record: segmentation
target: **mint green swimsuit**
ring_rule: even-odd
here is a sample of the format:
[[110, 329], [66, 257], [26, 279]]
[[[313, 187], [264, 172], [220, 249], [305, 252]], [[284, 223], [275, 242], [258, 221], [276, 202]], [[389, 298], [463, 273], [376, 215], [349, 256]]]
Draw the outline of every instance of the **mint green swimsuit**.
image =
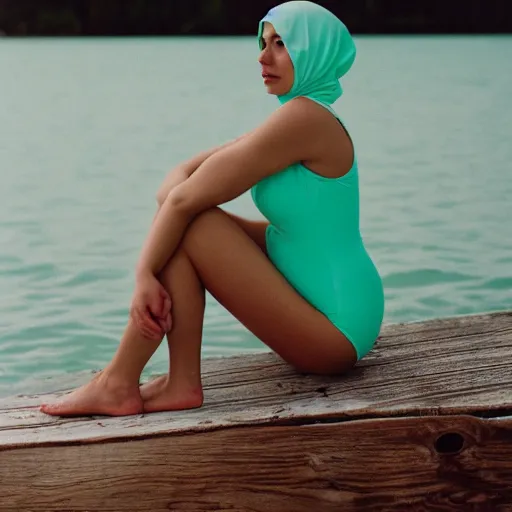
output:
[[[325, 178], [311, 171], [299, 162], [257, 183], [250, 189], [253, 200], [258, 209], [270, 222], [266, 232], [267, 251], [270, 259], [293, 287], [311, 304], [325, 315], [354, 345], [359, 360], [371, 350], [380, 331], [384, 310], [384, 296], [381, 278], [363, 243], [359, 227], [359, 190], [357, 156], [348, 173], [339, 178]], [[298, 96], [305, 96], [326, 108], [342, 123], [330, 105], [343, 93], [338, 79], [347, 72], [355, 58], [355, 48], [351, 37], [343, 23], [327, 10], [311, 2], [295, 1], [282, 4], [270, 11], [260, 23], [259, 34], [261, 38], [264, 21], [270, 22], [281, 37], [293, 62], [295, 74], [294, 84], [288, 95], [278, 97], [283, 104]]]

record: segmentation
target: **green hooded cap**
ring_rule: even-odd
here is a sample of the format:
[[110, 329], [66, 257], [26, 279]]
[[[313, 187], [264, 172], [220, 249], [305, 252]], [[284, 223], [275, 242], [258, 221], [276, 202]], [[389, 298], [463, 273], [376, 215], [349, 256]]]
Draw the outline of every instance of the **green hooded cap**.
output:
[[258, 37], [260, 45], [264, 22], [271, 23], [284, 42], [294, 67], [294, 83], [291, 90], [285, 95], [277, 97], [282, 104], [298, 96], [305, 96], [320, 103], [331, 105], [342, 95], [342, 88], [339, 81], [350, 69], [356, 57], [356, 50], [354, 42], [346, 26], [332, 13], [320, 5], [307, 1], [291, 1], [279, 5], [269, 11], [259, 24]]

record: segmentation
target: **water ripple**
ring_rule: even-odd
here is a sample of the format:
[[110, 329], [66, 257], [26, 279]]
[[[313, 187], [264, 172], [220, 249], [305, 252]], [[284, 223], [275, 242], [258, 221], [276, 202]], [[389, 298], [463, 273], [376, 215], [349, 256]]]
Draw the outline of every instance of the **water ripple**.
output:
[[[251, 39], [220, 39], [214, 42], [191, 38], [185, 43], [179, 40], [124, 41], [86, 40], [69, 45], [59, 40], [11, 42], [0, 48], [0, 58], [8, 59], [10, 71], [0, 79], [0, 98], [6, 98], [0, 130], [1, 167], [17, 172], [3, 172], [0, 199], [0, 395], [29, 390], [37, 391], [77, 379], [71, 372], [101, 368], [111, 359], [125, 328], [133, 285], [133, 269], [155, 211], [155, 192], [170, 167], [205, 148], [215, 146], [253, 128], [275, 109], [275, 99], [266, 95], [259, 81]], [[508, 72], [512, 38], [459, 38], [449, 41], [433, 37], [395, 38], [361, 38], [359, 42], [360, 64], [346, 84], [347, 99], [336, 106], [357, 141], [361, 183], [361, 224], [367, 246], [384, 278], [386, 300], [385, 323], [512, 308], [512, 249], [509, 220], [512, 216], [511, 130], [512, 108], [512, 74]], [[267, 347], [207, 294], [202, 353], [206, 356], [266, 351]], [[230, 203], [234, 212], [255, 219], [261, 218], [248, 193]], [[168, 369], [168, 353], [165, 341], [145, 368], [145, 374]], [[217, 73], [219, 49], [229, 53], [226, 73]], [[389, 71], [387, 80], [373, 80], [382, 67]], [[143, 72], [133, 74], [133, 62], [138, 62]], [[178, 67], [183, 71], [177, 79], [171, 71]]]
[[102, 282], [125, 278], [128, 274], [126, 270], [120, 269], [96, 269], [94, 270], [87, 270], [79, 273], [73, 276], [65, 282], [64, 281], [63, 286], [70, 287], [74, 287], [85, 284], [88, 285], [95, 282]]
[[385, 288], [401, 288], [427, 286], [473, 280], [474, 276], [461, 273], [444, 271], [437, 269], [420, 269], [404, 272], [396, 272], [384, 276], [383, 280]]
[[2, 275], [11, 277], [18, 276], [28, 276], [38, 281], [46, 280], [53, 277], [57, 271], [57, 267], [51, 263], [40, 263], [38, 264], [26, 264], [12, 268], [0, 268], [0, 277]]

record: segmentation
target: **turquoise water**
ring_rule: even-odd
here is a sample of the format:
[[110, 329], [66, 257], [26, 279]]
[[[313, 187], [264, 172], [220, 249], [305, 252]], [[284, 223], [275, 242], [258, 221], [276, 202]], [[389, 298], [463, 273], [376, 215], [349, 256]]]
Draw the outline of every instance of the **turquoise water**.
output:
[[[71, 372], [102, 368], [111, 358], [127, 318], [135, 262], [155, 210], [154, 194], [167, 171], [184, 158], [253, 128], [276, 107], [275, 99], [266, 95], [259, 76], [254, 40], [249, 38], [186, 39], [0, 40], [0, 395], [48, 389]], [[384, 279], [386, 298], [385, 323], [416, 320], [512, 308], [511, 172], [512, 100], [512, 37], [359, 37], [359, 60], [344, 84], [345, 94], [336, 106], [355, 138], [361, 169], [361, 229], [367, 245]], [[204, 357], [268, 349], [208, 295], [203, 350]], [[247, 193], [224, 207], [251, 218], [260, 218]], [[167, 349], [164, 342], [148, 365], [146, 373], [167, 371]]]

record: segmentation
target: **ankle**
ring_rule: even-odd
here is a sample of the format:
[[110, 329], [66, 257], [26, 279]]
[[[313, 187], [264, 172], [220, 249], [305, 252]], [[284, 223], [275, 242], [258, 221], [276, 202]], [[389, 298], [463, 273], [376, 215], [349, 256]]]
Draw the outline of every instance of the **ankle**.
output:
[[102, 383], [110, 388], [115, 389], [126, 389], [131, 388], [138, 385], [138, 379], [132, 378], [132, 377], [121, 372], [117, 371], [113, 368], [106, 367], [100, 374], [98, 378]]
[[174, 374], [167, 379], [166, 386], [171, 390], [175, 390], [180, 393], [184, 393], [192, 395], [202, 396], [203, 392], [201, 379], [196, 377], [184, 376], [177, 376]]

